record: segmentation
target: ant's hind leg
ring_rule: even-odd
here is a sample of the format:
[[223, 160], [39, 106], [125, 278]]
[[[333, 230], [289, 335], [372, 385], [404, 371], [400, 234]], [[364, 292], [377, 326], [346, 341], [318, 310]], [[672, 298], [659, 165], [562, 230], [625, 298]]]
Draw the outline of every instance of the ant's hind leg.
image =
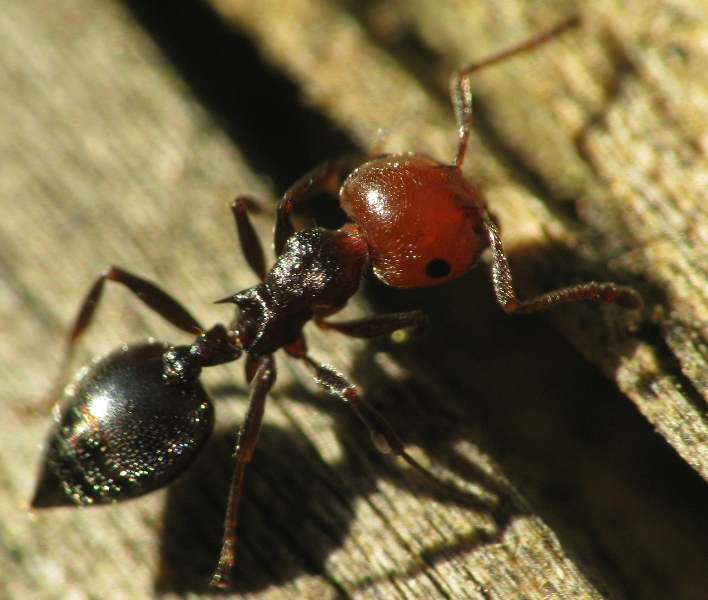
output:
[[179, 302], [166, 292], [154, 284], [117, 267], [113, 266], [98, 277], [83, 300], [71, 331], [68, 337], [66, 350], [56, 387], [48, 399], [53, 402], [60, 397], [67, 371], [72, 359], [77, 342], [92, 322], [105, 285], [106, 281], [114, 281], [123, 285], [152, 310], [176, 327], [190, 334], [199, 335], [203, 332], [203, 328], [196, 320]]
[[106, 281], [114, 281], [123, 285], [152, 310], [176, 327], [188, 333], [198, 335], [202, 333], [203, 329], [193, 316], [174, 298], [156, 285], [129, 272], [117, 267], [113, 266], [99, 276], [84, 299], [69, 337], [71, 345], [85, 332], [92, 320]]
[[514, 292], [511, 274], [506, 256], [503, 249], [497, 228], [491, 219], [487, 218], [485, 222], [492, 253], [492, 276], [495, 295], [499, 303], [506, 312], [520, 314], [533, 312], [568, 302], [582, 300], [601, 300], [614, 303], [623, 308], [634, 309], [641, 307], [641, 298], [633, 288], [608, 282], [591, 282], [564, 288], [538, 296], [526, 301], [518, 300]]
[[266, 398], [276, 379], [276, 368], [275, 361], [272, 355], [264, 355], [258, 361], [255, 374], [251, 383], [251, 390], [249, 403], [245, 417], [239, 431], [234, 456], [236, 463], [233, 474], [224, 525], [224, 532], [219, 561], [212, 578], [210, 586], [214, 588], [228, 588], [230, 584], [230, 577], [235, 557], [236, 531], [238, 520], [238, 509], [246, 466], [251, 460], [261, 427]]

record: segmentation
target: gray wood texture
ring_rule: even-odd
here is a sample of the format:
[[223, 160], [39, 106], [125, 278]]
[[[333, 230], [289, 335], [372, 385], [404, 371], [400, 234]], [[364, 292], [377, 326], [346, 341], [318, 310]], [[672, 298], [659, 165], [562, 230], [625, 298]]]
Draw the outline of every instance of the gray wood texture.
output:
[[[465, 169], [481, 186], [499, 220], [520, 296], [594, 278], [635, 284], [646, 302], [641, 314], [590, 304], [563, 307], [539, 317], [506, 317], [494, 304], [486, 266], [442, 288], [398, 293], [367, 279], [362, 295], [345, 314], [424, 307], [430, 326], [405, 337], [364, 343], [308, 328], [311, 354], [350, 375], [364, 395], [387, 416], [414, 454], [481, 501], [470, 506], [450, 498], [373, 448], [364, 429], [347, 408], [320, 393], [302, 367], [283, 358], [244, 493], [234, 596], [255, 598], [704, 598], [708, 583], [707, 308], [708, 170], [705, 153], [708, 112], [708, 9], [701, 0], [571, 2], [412, 0], [353, 3], [319, 0], [189, 3], [58, 0], [49, 8], [20, 0], [0, 3], [0, 208], [0, 320], [4, 336], [0, 349], [0, 467], [0, 596], [4, 598], [95, 598], [200, 597], [217, 557], [233, 442], [248, 397], [240, 363], [211, 370], [203, 377], [217, 403], [218, 430], [194, 469], [167, 490], [120, 505], [90, 509], [28, 510], [68, 328], [90, 282], [111, 263], [148, 277], [179, 297], [204, 323], [229, 322], [231, 310], [212, 302], [255, 283], [238, 249], [228, 203], [238, 193], [256, 196], [264, 209], [254, 219], [264, 240], [270, 239], [275, 201], [293, 179], [322, 160], [355, 149], [369, 153], [418, 151], [443, 159], [454, 156], [456, 135], [446, 81], [457, 66], [513, 44], [579, 11], [583, 24], [542, 48], [474, 76], [476, 126]], [[118, 286], [112, 286], [71, 370], [126, 341], [148, 337], [187, 341]]]

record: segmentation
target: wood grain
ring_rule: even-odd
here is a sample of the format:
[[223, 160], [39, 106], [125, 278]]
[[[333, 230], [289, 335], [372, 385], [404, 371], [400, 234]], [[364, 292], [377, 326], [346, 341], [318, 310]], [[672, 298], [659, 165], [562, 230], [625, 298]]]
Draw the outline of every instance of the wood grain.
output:
[[[476, 127], [467, 169], [482, 186], [499, 221], [520, 295], [589, 279], [612, 279], [636, 285], [646, 302], [641, 315], [595, 305], [570, 306], [537, 318], [507, 318], [495, 307], [485, 267], [441, 289], [399, 293], [368, 280], [349, 313], [424, 307], [432, 324], [406, 339], [363, 343], [308, 330], [312, 354], [351, 375], [367, 398], [385, 413], [417, 458], [432, 463], [479, 500], [469, 506], [450, 498], [376, 452], [349, 410], [317, 392], [307, 373], [284, 358], [245, 491], [234, 594], [253, 598], [703, 598], [708, 580], [706, 377], [706, 136], [706, 9], [700, 1], [600, 1], [582, 9], [582, 25], [545, 47], [474, 76]], [[323, 159], [354, 149], [369, 152], [421, 151], [442, 159], [453, 156], [456, 141], [446, 82], [456, 66], [503, 48], [556, 23], [579, 9], [569, 2], [433, 2], [417, 0], [352, 3], [318, 0], [188, 3], [59, 1], [49, 10], [18, 0], [0, 5], [0, 121], [3, 127], [0, 187], [0, 319], [5, 335], [0, 363], [2, 499], [0, 597], [12, 598], [200, 596], [217, 556], [233, 443], [248, 393], [238, 363], [204, 374], [217, 403], [218, 430], [195, 468], [166, 491], [110, 508], [27, 512], [49, 413], [46, 398], [59, 374], [64, 338], [81, 297], [97, 274], [113, 263], [153, 279], [180, 298], [204, 322], [229, 321], [230, 312], [212, 301], [255, 283], [238, 251], [227, 203], [240, 192], [263, 200], [256, 224], [264, 240], [270, 236], [275, 199], [294, 178]], [[75, 366], [127, 340], [150, 336], [177, 342], [184, 339], [123, 291], [111, 288]]]

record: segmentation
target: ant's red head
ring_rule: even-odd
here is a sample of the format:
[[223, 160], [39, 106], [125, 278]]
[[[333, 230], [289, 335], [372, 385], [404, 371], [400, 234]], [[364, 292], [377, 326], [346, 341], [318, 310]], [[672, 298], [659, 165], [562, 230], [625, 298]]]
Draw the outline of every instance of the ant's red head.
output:
[[369, 248], [371, 262], [377, 277], [391, 286], [404, 288], [434, 285], [459, 276], [472, 267], [487, 244], [483, 228], [484, 208], [479, 192], [465, 180], [459, 168], [453, 165], [445, 165], [427, 157], [410, 154], [387, 156], [373, 160], [361, 166], [346, 179], [340, 191], [341, 205], [349, 217], [358, 227]]

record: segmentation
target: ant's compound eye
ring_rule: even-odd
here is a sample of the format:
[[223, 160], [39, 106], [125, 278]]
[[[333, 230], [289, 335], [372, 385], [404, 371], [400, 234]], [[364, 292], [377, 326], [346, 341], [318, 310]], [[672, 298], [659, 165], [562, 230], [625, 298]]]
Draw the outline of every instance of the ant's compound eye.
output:
[[449, 263], [443, 259], [438, 258], [432, 260], [426, 265], [425, 274], [432, 279], [440, 279], [449, 275], [451, 271], [451, 267]]
[[412, 155], [392, 155], [373, 160], [361, 166], [348, 177], [340, 190], [340, 204], [349, 217], [357, 226], [368, 247], [370, 259], [375, 273], [380, 279], [391, 286], [404, 288], [434, 285], [460, 276], [473, 266], [487, 243], [484, 231], [484, 205], [478, 192], [463, 176], [458, 167], [443, 164], [427, 157]]

